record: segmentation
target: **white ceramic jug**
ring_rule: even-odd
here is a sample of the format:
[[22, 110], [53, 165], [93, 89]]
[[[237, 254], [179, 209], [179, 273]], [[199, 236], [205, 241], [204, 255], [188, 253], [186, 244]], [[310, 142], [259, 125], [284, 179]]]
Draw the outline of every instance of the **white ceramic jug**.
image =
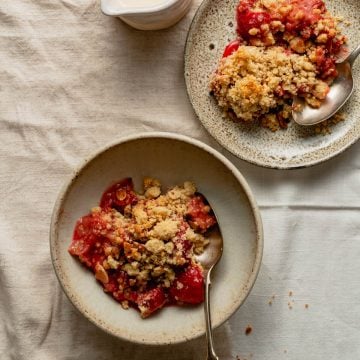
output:
[[131, 26], [137, 29], [144, 30], [157, 30], [166, 28], [171, 26], [177, 22], [186, 14], [190, 7], [192, 0], [101, 0], [101, 8], [103, 13], [110, 16], [114, 16], [118, 17]]

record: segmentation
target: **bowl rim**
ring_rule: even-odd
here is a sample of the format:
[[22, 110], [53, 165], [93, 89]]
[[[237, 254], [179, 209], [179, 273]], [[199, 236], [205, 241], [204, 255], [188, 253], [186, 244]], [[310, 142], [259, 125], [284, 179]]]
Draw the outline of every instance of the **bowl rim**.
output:
[[66, 287], [61, 280], [60, 271], [60, 267], [57, 262], [56, 255], [56, 248], [55, 244], [58, 236], [58, 226], [59, 218], [62, 212], [63, 203], [67, 195], [80, 173], [95, 159], [107, 151], [122, 144], [134, 141], [157, 138], [161, 139], [174, 140], [195, 146], [215, 157], [219, 161], [228, 168], [239, 183], [245, 193], [252, 212], [255, 225], [256, 246], [255, 249], [255, 258], [252, 269], [247, 281], [245, 296], [236, 305], [232, 312], [228, 314], [218, 323], [213, 325], [214, 329], [220, 326], [224, 323], [233, 315], [234, 315], [249, 295], [254, 285], [260, 269], [263, 254], [264, 244], [263, 226], [260, 211], [254, 196], [247, 182], [241, 173], [232, 162], [219, 152], [208, 145], [196, 139], [175, 133], [169, 132], [160, 132], [145, 132], [122, 137], [102, 147], [95, 151], [81, 162], [64, 181], [54, 205], [50, 223], [49, 240], [51, 260], [58, 281], [63, 291], [73, 306], [88, 320], [102, 330], [109, 334], [122, 340], [143, 345], [151, 345], [156, 346], [163, 345], [178, 344], [201, 337], [205, 334], [205, 326], [204, 331], [192, 336], [164, 342], [160, 340], [153, 341], [141, 340], [135, 338], [131, 338], [118, 332], [113, 332], [76, 305], [71, 296], [71, 290]]

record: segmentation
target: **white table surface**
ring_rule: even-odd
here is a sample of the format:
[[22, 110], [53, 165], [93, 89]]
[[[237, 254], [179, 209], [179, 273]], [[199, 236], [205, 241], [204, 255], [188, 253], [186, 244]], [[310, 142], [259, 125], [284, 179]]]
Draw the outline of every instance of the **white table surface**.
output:
[[[48, 238], [51, 211], [59, 189], [77, 164], [93, 150], [122, 136], [142, 131], [160, 130], [177, 132], [197, 138], [217, 148], [238, 166], [253, 190], [261, 209], [265, 234], [265, 247], [262, 267], [254, 289], [244, 305], [229, 321], [215, 332], [216, 346], [221, 359], [264, 360], [283, 359], [360, 360], [360, 164], [358, 143], [337, 158], [312, 168], [289, 171], [263, 169], [236, 159], [220, 147], [207, 133], [196, 118], [187, 98], [183, 76], [183, 52], [186, 36], [193, 14], [200, 1], [195, 1], [193, 8], [183, 21], [169, 30], [157, 32], [141, 32], [133, 30], [117, 19], [103, 16], [99, 10], [99, 2], [94, 0], [1, 0], [0, 5], [0, 334], [0, 360], [61, 359], [108, 360], [113, 359], [172, 359], [179, 360], [204, 359], [204, 338], [180, 345], [165, 347], [153, 347], [134, 345], [112, 338], [91, 324], [76, 311], [62, 292], [54, 274], [49, 253]], [[253, 330], [251, 335], [245, 336], [245, 329], [250, 324]]]

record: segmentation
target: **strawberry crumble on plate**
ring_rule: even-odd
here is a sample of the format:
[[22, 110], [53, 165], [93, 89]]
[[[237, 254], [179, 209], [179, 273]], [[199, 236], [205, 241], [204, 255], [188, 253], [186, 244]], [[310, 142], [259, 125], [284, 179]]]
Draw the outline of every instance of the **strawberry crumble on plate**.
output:
[[210, 89], [219, 105], [232, 118], [246, 122], [257, 122], [273, 131], [286, 127], [291, 118], [293, 96], [303, 97], [310, 106], [318, 108], [324, 100], [334, 79], [337, 77], [336, 60], [348, 52], [344, 45], [347, 40], [338, 27], [338, 20], [328, 12], [323, 0], [241, 0], [236, 9], [237, 31], [237, 38], [229, 43], [225, 49], [221, 60], [210, 81]]

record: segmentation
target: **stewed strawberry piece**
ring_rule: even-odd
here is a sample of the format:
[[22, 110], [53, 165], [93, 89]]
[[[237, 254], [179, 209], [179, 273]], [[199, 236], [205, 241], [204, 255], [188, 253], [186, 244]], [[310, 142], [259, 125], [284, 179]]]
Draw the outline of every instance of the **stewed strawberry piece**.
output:
[[139, 294], [136, 301], [140, 311], [142, 317], [145, 318], [157, 310], [163, 307], [167, 300], [163, 288], [157, 287], [146, 292]]
[[[285, 25], [286, 30], [290, 32], [302, 31], [302, 33], [304, 36], [307, 32], [306, 30], [310, 31], [309, 27], [321, 19], [321, 15], [325, 10], [325, 5], [323, 0], [289, 0], [289, 4], [293, 9], [282, 19]], [[314, 11], [315, 9], [320, 11], [318, 12]]]
[[201, 232], [205, 232], [207, 230], [216, 223], [215, 217], [212, 213], [209, 205], [205, 204], [205, 200], [203, 196], [197, 195], [190, 200], [188, 205], [187, 216], [189, 220], [190, 225], [196, 230]]
[[231, 41], [226, 47], [223, 54], [223, 58], [227, 57], [234, 53], [239, 47], [241, 43], [239, 39], [238, 39]]
[[114, 208], [122, 212], [127, 205], [133, 205], [138, 202], [138, 198], [134, 191], [133, 183], [131, 178], [126, 178], [121, 181], [109, 187], [103, 194], [100, 203], [100, 207], [105, 208]]
[[95, 259], [101, 262], [102, 254], [98, 253], [100, 250], [102, 253], [102, 248], [96, 249], [96, 242], [102, 241], [103, 233], [106, 229], [106, 224], [105, 222], [98, 213], [91, 213], [81, 218], [77, 221], [73, 235], [73, 238], [68, 250], [71, 255], [78, 256], [80, 260], [84, 263], [89, 267], [93, 267]]
[[249, 9], [250, 5], [249, 2], [242, 1], [238, 7], [236, 16], [237, 20], [237, 31], [238, 35], [244, 39], [248, 39], [250, 37], [249, 30], [255, 28], [260, 30], [261, 25], [265, 24], [269, 24], [271, 21], [271, 17], [269, 13], [262, 11], [253, 11]]
[[176, 302], [192, 304], [196, 304], [201, 303], [204, 299], [204, 281], [202, 269], [196, 265], [189, 265], [177, 278], [174, 282], [169, 291], [171, 298]]

